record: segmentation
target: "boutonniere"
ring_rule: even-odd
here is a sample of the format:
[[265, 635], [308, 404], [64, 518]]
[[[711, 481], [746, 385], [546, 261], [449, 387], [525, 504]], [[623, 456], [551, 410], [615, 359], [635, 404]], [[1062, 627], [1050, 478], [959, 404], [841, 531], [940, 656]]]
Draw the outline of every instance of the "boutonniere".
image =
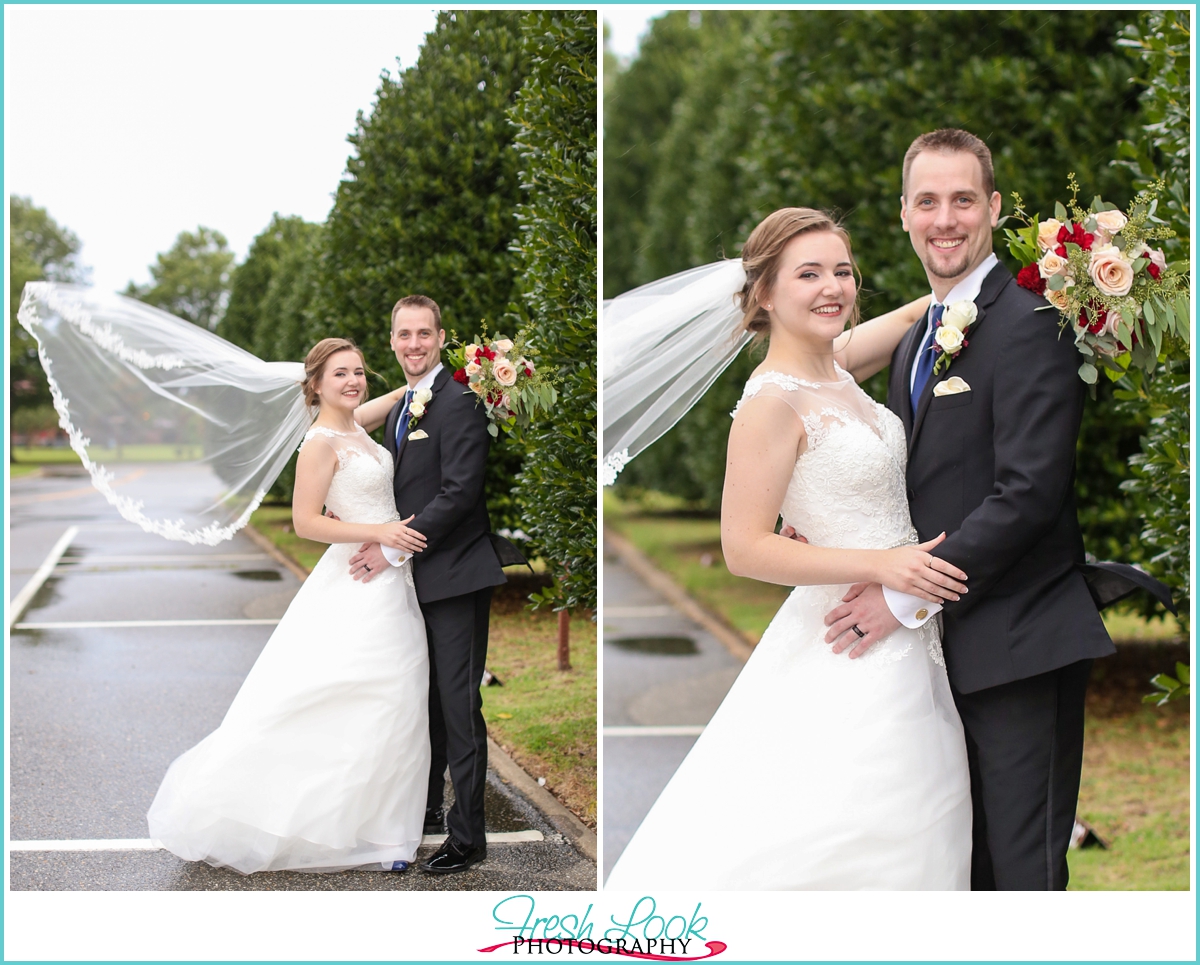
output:
[[947, 370], [951, 363], [968, 344], [966, 333], [977, 317], [978, 311], [976, 304], [969, 300], [960, 300], [946, 306], [942, 316], [937, 325], [934, 338], [937, 355], [932, 373], [936, 375]]
[[408, 431], [413, 430], [426, 412], [426, 407], [432, 397], [432, 392], [428, 387], [415, 390], [409, 405], [409, 414]]

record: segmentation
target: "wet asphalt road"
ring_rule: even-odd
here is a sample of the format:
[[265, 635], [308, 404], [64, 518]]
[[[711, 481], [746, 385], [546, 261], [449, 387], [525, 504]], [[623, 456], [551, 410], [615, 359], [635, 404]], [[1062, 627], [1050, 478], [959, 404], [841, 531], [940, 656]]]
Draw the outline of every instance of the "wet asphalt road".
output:
[[[242, 681], [274, 628], [273, 625], [14, 629], [10, 636], [10, 836], [12, 841], [86, 841], [148, 838], [145, 813], [170, 762], [218, 726]], [[20, 619], [20, 623], [42, 623], [202, 619], [272, 620], [281, 616], [301, 583], [242, 534], [216, 547], [192, 546], [155, 537], [122, 520], [83, 476], [21, 478], [11, 482], [9, 601], [15, 597], [70, 525], [79, 529], [65, 556]], [[544, 841], [490, 845], [487, 859], [464, 874], [437, 877], [413, 869], [403, 873], [354, 871], [337, 874], [266, 873], [249, 876], [184, 861], [162, 850], [11, 851], [12, 890], [589, 890], [595, 887], [595, 864], [579, 853], [527, 799], [490, 770], [486, 804], [488, 832], [540, 830]], [[435, 845], [426, 845], [417, 857], [433, 853]]]
[[603, 874], [605, 879], [632, 836], [718, 706], [743, 665], [716, 638], [679, 611], [622, 564], [618, 556], [604, 554], [604, 741]]

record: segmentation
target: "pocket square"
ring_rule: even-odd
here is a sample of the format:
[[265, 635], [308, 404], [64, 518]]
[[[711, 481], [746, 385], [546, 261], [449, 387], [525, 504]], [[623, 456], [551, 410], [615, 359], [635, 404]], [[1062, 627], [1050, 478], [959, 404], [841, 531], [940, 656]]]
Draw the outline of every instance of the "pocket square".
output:
[[961, 378], [957, 376], [953, 376], [945, 380], [936, 384], [933, 389], [933, 396], [937, 397], [962, 393], [971, 391], [971, 387]]
[[428, 434], [424, 430], [418, 429], [408, 435], [408, 439], [411, 441], [415, 441], [428, 438]]

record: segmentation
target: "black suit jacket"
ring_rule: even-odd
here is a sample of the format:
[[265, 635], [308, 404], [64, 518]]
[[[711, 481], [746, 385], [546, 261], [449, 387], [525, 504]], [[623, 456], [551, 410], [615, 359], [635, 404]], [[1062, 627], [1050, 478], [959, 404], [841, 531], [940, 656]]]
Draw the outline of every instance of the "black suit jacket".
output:
[[[396, 506], [403, 519], [415, 514], [410, 526], [427, 538], [427, 549], [415, 555], [412, 567], [418, 600], [423, 603], [449, 598], [507, 582], [489, 538], [490, 524], [485, 501], [484, 484], [490, 442], [486, 414], [473, 393], [452, 379], [449, 368], [443, 368], [433, 382], [431, 399], [417, 426], [406, 434], [397, 453], [395, 440], [396, 424], [404, 400], [395, 405], [385, 423], [385, 445], [392, 454], [395, 466], [394, 487]], [[412, 439], [419, 429], [426, 438]]]
[[[1042, 299], [1020, 287], [1002, 264], [987, 275], [976, 302], [978, 315], [966, 336], [968, 343], [946, 372], [930, 378], [913, 413], [909, 387], [911, 366], [925, 328], [915, 324], [894, 352], [887, 404], [903, 421], [908, 432], [908, 497], [914, 523], [923, 542], [945, 531], [949, 537], [934, 551], [969, 574], [969, 594], [944, 606], [945, 652], [950, 679], [959, 692], [968, 693], [1046, 672], [1080, 660], [1115, 653], [1079, 566], [1085, 562], [1074, 497], [1075, 452], [1086, 390], [1077, 372], [1081, 359], [1068, 332], [1059, 337], [1057, 313]], [[933, 398], [934, 384], [955, 375], [970, 385], [970, 392]]]

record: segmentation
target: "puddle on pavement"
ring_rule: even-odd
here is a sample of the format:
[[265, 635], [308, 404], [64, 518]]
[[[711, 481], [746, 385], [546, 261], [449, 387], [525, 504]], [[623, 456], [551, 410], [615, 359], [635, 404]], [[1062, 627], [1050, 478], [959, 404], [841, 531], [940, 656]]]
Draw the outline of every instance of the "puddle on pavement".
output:
[[282, 581], [282, 575], [276, 570], [242, 570], [235, 571], [231, 574], [239, 579], [255, 581]]
[[57, 576], [48, 577], [35, 594], [22, 615], [21, 622], [30, 622], [30, 614], [37, 610], [45, 608], [61, 600], [62, 596], [58, 589], [61, 578]]
[[[528, 830], [537, 826], [531, 817], [522, 814], [513, 801], [508, 798], [504, 792], [495, 787], [490, 779], [485, 784], [485, 824], [487, 832], [504, 832]], [[451, 782], [447, 780], [445, 786], [443, 805], [448, 812], [454, 801], [454, 794]]]
[[673, 636], [646, 636], [607, 638], [605, 642], [629, 652], [660, 655], [682, 656], [699, 654], [699, 650], [694, 640], [689, 637], [675, 635]]

